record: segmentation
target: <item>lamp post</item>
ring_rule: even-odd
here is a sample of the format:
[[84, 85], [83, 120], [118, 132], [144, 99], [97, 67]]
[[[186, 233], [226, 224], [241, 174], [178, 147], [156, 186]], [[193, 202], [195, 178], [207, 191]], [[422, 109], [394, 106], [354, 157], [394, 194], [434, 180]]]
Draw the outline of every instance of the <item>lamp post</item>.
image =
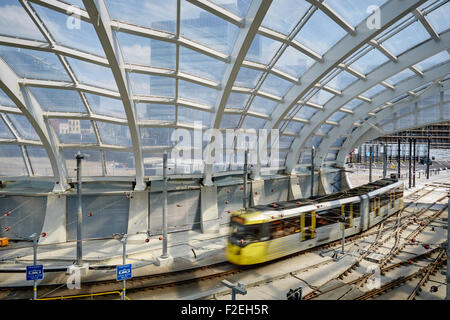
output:
[[82, 223], [83, 219], [82, 212], [82, 169], [81, 162], [84, 157], [79, 151], [76, 156], [77, 164], [77, 196], [78, 200], [77, 221], [77, 251], [76, 249], [77, 255], [77, 265], [80, 266], [82, 265]]

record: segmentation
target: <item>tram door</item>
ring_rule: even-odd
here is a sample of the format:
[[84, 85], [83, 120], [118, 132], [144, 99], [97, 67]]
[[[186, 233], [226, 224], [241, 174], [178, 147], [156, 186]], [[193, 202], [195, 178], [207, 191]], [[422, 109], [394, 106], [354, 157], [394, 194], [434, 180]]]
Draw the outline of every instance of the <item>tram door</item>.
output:
[[[341, 207], [341, 216], [344, 217], [345, 217], [345, 229], [347, 229], [353, 227], [354, 208], [354, 204], [352, 203], [348, 203], [346, 204], [342, 204]], [[341, 231], [342, 229], [342, 223], [341, 225]]]
[[301, 213], [300, 220], [301, 240], [303, 241], [315, 238], [316, 232], [316, 213], [317, 212], [314, 211], [310, 212]]

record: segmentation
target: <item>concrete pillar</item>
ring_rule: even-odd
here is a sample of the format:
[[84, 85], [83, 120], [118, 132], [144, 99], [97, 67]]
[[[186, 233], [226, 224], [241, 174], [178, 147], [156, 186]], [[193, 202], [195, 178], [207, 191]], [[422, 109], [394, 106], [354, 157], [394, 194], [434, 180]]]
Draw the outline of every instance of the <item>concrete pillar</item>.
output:
[[204, 233], [216, 233], [219, 231], [220, 225], [218, 209], [217, 200], [217, 186], [201, 186], [201, 192], [200, 196], [201, 204], [201, 214], [200, 219], [201, 231]]
[[67, 204], [66, 206], [67, 197], [64, 195], [52, 194], [47, 195], [47, 204], [43, 227], [41, 232], [46, 234], [46, 236], [39, 239], [39, 244], [48, 244], [65, 242], [67, 241], [66, 218], [66, 212]]
[[146, 237], [146, 233], [149, 229], [149, 195], [147, 191], [136, 191], [132, 193], [132, 197], [129, 202], [129, 213], [127, 234], [130, 236], [137, 234], [141, 234], [142, 239]]
[[298, 199], [302, 198], [301, 187], [300, 189], [299, 180], [297, 176], [298, 175], [290, 175], [289, 178], [289, 187], [288, 200], [291, 200]]
[[258, 204], [264, 203], [265, 196], [264, 181], [265, 180], [252, 180], [251, 183], [251, 206], [260, 205]]

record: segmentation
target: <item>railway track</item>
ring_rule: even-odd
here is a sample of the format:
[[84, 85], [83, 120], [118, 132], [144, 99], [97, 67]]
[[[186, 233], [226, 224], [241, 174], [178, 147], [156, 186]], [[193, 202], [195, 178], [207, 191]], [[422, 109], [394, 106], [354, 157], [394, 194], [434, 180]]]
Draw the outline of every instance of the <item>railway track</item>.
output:
[[[416, 219], [409, 219], [405, 222], [401, 223], [400, 216], [404, 209], [395, 215], [396, 223], [394, 231], [383, 238], [381, 235], [386, 229], [391, 230], [394, 228], [383, 228], [383, 224], [379, 224], [379, 230], [377, 230], [377, 235], [375, 239], [369, 247], [353, 264], [338, 276], [305, 295], [304, 299], [315, 299], [325, 294], [338, 289], [345, 285], [356, 285], [359, 289], [365, 284], [372, 275], [367, 273], [349, 282], [345, 282], [341, 285], [330, 290], [321, 290], [321, 288], [326, 288], [329, 283], [334, 280], [342, 280], [355, 270], [362, 261], [393, 237], [395, 237], [394, 244], [383, 258], [378, 261], [378, 265], [381, 275], [385, 275], [388, 272], [406, 263], [405, 261], [386, 267], [388, 263], [404, 249], [406, 245], [410, 245], [415, 243], [415, 239], [427, 226], [441, 215], [447, 209], [447, 205], [420, 221], [418, 219], [427, 212], [431, 212], [430, 208], [435, 205], [434, 203], [422, 209], [418, 212], [413, 214]], [[400, 236], [407, 227], [415, 223], [419, 223], [418, 227], [414, 230], [402, 241]], [[439, 202], [446, 198], [446, 196], [440, 198], [435, 202]], [[420, 197], [415, 198], [416, 201], [424, 196]], [[389, 222], [388, 219], [383, 222]], [[428, 194], [435, 189], [427, 193]]]
[[[287, 259], [314, 251], [341, 244], [341, 239], [337, 241], [284, 257], [271, 262], [255, 266], [237, 266], [224, 262], [212, 265], [161, 274], [151, 275], [133, 278], [127, 281], [127, 292], [131, 293], [161, 289], [206, 280], [223, 278], [246, 270], [258, 268], [267, 264]], [[404, 199], [411, 200], [399, 213], [385, 220], [379, 224], [376, 231], [369, 230], [361, 234], [350, 237], [346, 239], [346, 243], [352, 243], [362, 238], [370, 236], [376, 233], [377, 235], [373, 243], [367, 251], [357, 261], [338, 277], [342, 279], [354, 270], [365, 257], [388, 240], [383, 238], [383, 234], [394, 228], [397, 228], [388, 238], [395, 236], [396, 242], [395, 248], [399, 246], [401, 230], [405, 228], [412, 222], [408, 220], [412, 215], [419, 217], [427, 210], [423, 209], [416, 213], [411, 213], [407, 216], [402, 217], [401, 214], [413, 204], [417, 202], [422, 198], [434, 191], [439, 186], [434, 186], [430, 191], [425, 188], [419, 189]], [[60, 297], [69, 294], [90, 294], [108, 291], [120, 290], [122, 284], [112, 280], [92, 283], [83, 283], [84, 288], [78, 291], [70, 290], [66, 290], [57, 285], [47, 286], [41, 286], [39, 290], [40, 294], [40, 298], [55, 297]], [[0, 297], [7, 295], [8, 291], [14, 290], [17, 297], [22, 298], [31, 297], [31, 292], [29, 287], [21, 288], [4, 288], [0, 289]], [[320, 292], [320, 288], [312, 286], [315, 289], [304, 298], [312, 298]], [[393, 255], [399, 252], [393, 248], [389, 253]], [[322, 264], [330, 263], [330, 261], [325, 261], [313, 267], [317, 268]], [[360, 282], [368, 279], [368, 275], [364, 275], [365, 279], [361, 278]], [[381, 269], [387, 272], [392, 266]], [[394, 226], [386, 226], [393, 222]], [[386, 262], [390, 260], [386, 258]]]

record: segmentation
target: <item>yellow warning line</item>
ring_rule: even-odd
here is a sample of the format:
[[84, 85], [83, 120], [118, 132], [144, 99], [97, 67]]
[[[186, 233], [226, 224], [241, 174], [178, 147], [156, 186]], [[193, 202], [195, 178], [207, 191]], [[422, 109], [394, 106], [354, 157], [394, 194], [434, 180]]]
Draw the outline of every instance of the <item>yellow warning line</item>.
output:
[[[113, 291], [109, 292], [97, 293], [81, 295], [65, 296], [58, 297], [44, 298], [36, 299], [39, 300], [58, 300], [73, 299], [77, 298], [90, 297], [106, 295], [117, 294], [120, 296], [122, 293], [119, 291]], [[126, 296], [125, 296], [126, 300], [131, 300]]]

